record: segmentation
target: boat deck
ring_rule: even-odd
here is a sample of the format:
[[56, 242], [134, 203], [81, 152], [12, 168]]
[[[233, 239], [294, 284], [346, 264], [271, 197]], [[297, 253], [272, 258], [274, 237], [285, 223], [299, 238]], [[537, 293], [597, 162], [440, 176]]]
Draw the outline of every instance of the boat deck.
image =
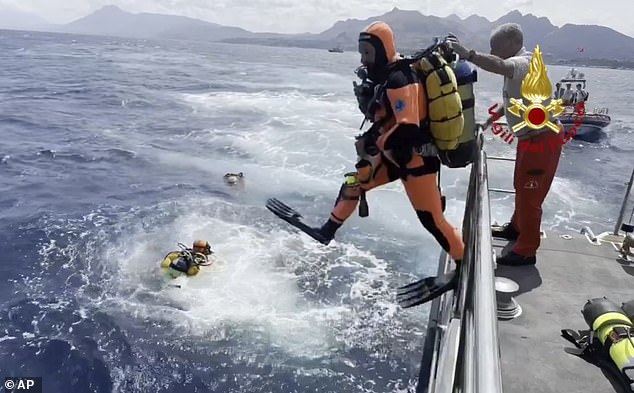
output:
[[[510, 278], [520, 285], [519, 291], [513, 295], [524, 311], [518, 318], [508, 321], [498, 320], [503, 388], [505, 393], [523, 392], [528, 393], [563, 392], [590, 393], [604, 393], [621, 392], [616, 384], [611, 382], [600, 369], [576, 356], [564, 352], [564, 348], [574, 346], [561, 337], [561, 329], [583, 330], [588, 328], [580, 311], [588, 299], [605, 296], [618, 304], [634, 298], [634, 262], [628, 264], [618, 260], [618, 254], [610, 243], [597, 246], [589, 243], [583, 235], [570, 233], [571, 239], [564, 239], [561, 234], [547, 233], [547, 238], [543, 239], [537, 257], [537, 265], [528, 267], [498, 266], [495, 272], [496, 276]], [[496, 254], [500, 255], [507, 241], [493, 238]]]

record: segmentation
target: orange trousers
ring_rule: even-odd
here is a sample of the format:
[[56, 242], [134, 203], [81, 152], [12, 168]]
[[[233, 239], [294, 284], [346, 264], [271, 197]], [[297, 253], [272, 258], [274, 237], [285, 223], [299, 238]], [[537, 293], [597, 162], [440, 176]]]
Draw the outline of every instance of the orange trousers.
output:
[[511, 222], [514, 229], [519, 232], [519, 236], [511, 251], [523, 256], [535, 256], [540, 244], [540, 229], [542, 213], [542, 205], [548, 193], [557, 169], [562, 149], [563, 142], [561, 132], [559, 134], [548, 131], [526, 141], [518, 142], [514, 175], [515, 207]]
[[391, 161], [382, 155], [380, 162], [371, 169], [371, 173], [364, 173], [363, 169], [357, 169], [357, 178], [362, 182], [358, 185], [353, 187], [343, 185], [331, 214], [331, 219], [336, 222], [342, 223], [353, 214], [357, 206], [361, 192], [369, 190], [401, 178], [403, 184], [409, 199], [421, 223], [434, 237], [445, 251], [456, 261], [462, 260], [464, 252], [464, 246], [462, 238], [457, 229], [447, 222], [443, 214], [440, 191], [438, 187], [438, 176], [439, 162], [437, 157], [422, 157], [415, 154], [405, 168], [399, 168]]

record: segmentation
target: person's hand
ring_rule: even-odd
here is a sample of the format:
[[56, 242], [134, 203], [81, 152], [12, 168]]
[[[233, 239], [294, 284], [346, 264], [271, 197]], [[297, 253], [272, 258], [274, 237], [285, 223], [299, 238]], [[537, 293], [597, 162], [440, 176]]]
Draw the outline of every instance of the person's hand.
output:
[[446, 42], [448, 47], [454, 51], [456, 53], [462, 58], [468, 58], [470, 49], [467, 48], [460, 44], [458, 40], [455, 36], [449, 36]]

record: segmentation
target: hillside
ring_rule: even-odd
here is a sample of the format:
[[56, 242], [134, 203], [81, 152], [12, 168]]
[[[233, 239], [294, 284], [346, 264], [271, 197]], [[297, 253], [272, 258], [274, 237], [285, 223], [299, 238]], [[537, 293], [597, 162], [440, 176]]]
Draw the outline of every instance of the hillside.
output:
[[547, 60], [554, 61], [577, 59], [588, 64], [608, 64], [612, 66], [621, 62], [634, 61], [634, 39], [607, 27], [600, 26], [567, 24], [561, 27], [554, 26], [547, 18], [513, 11], [492, 22], [476, 14], [463, 19], [455, 15], [440, 17], [424, 15], [417, 11], [411, 11], [395, 8], [385, 14], [365, 19], [349, 19], [336, 22], [332, 27], [318, 34], [293, 34], [255, 33], [241, 28], [221, 25], [187, 17], [146, 13], [130, 13], [113, 6], [106, 6], [91, 14], [57, 29], [62, 32], [130, 37], [135, 38], [160, 38], [257, 44], [276, 46], [289, 46], [324, 49], [339, 46], [348, 51], [356, 51], [358, 32], [374, 20], [384, 20], [394, 28], [400, 52], [409, 52], [428, 45], [434, 36], [443, 36], [450, 32], [456, 34], [464, 44], [477, 50], [488, 51], [490, 31], [496, 26], [508, 22], [520, 23], [525, 33], [525, 46], [531, 50], [539, 43]]

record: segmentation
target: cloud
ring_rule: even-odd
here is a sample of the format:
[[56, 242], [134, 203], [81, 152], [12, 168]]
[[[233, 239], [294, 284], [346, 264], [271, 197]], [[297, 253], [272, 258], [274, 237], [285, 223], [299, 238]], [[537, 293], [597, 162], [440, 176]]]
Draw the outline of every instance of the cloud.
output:
[[533, 0], [504, 0], [504, 5], [506, 9], [516, 9], [520, 7], [528, 7], [533, 5]]

